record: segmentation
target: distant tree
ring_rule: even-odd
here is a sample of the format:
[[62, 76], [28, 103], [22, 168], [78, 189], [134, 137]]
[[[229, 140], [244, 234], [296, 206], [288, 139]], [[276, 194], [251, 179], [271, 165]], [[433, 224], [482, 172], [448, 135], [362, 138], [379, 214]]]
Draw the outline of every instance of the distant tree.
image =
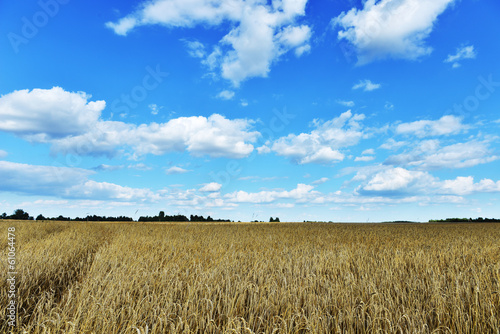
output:
[[274, 221], [275, 222], [280, 222], [280, 220], [277, 216]]
[[6, 219], [7, 218], [7, 214], [4, 212], [0, 217], [2, 219]]
[[12, 219], [21, 220], [28, 220], [30, 216], [28, 215], [30, 214], [21, 209], [16, 209], [18, 210], [15, 210], [13, 215], [11, 217]]
[[46, 220], [46, 218], [41, 214], [39, 214], [36, 218], [37, 222], [39, 220]]
[[165, 213], [164, 211], [160, 211], [159, 214], [159, 221], [165, 221]]
[[274, 222], [273, 216], [272, 218], [271, 216], [269, 222]]

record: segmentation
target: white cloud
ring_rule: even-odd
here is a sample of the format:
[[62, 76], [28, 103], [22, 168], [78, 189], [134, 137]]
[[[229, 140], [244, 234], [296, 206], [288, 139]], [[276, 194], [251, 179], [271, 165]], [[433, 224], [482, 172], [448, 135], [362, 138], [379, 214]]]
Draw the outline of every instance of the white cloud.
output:
[[379, 192], [399, 194], [412, 192], [416, 189], [422, 190], [428, 188], [436, 182], [435, 178], [426, 172], [405, 170], [407, 169], [398, 167], [394, 168], [390, 168], [377, 173], [373, 176], [371, 178], [361, 189], [366, 192]]
[[0, 175], [2, 175], [2, 182], [0, 182], [0, 190], [18, 193], [32, 194], [57, 195], [63, 194], [68, 187], [72, 185], [85, 182], [88, 176], [95, 173], [91, 171], [77, 168], [46, 166], [40, 166], [16, 163], [5, 161], [0, 161]]
[[402, 147], [408, 145], [408, 143], [404, 141], [396, 141], [392, 138], [389, 138], [385, 143], [380, 146], [380, 148], [388, 150], [397, 150]]
[[311, 36], [311, 30], [309, 26], [305, 25], [299, 26], [287, 26], [278, 33], [275, 37], [280, 43], [278, 44], [282, 49], [278, 51], [280, 54], [284, 54], [290, 49], [295, 48], [295, 55], [299, 57], [306, 53], [310, 51], [310, 45], [305, 43], [310, 40]]
[[235, 93], [234, 91], [224, 90], [217, 95], [217, 99], [218, 98], [225, 100], [230, 100], [234, 97]]
[[301, 57], [302, 55], [307, 53], [310, 52], [311, 48], [310, 44], [305, 44], [301, 46], [295, 48], [295, 54], [297, 57]]
[[211, 182], [211, 183], [206, 184], [198, 190], [201, 192], [216, 192], [220, 190], [222, 186], [221, 184], [215, 182]]
[[330, 179], [326, 177], [322, 177], [324, 178], [321, 178], [317, 180], [312, 182], [311, 184], [316, 185], [322, 184], [328, 181]]
[[59, 87], [48, 89], [18, 90], [0, 97], [0, 117], [2, 121], [0, 125], [0, 131], [6, 131], [27, 138], [31, 138], [36, 141], [45, 141], [66, 136], [82, 134], [90, 130], [98, 120], [106, 104], [102, 101], [87, 101], [92, 97], [84, 92], [68, 92]]
[[459, 48], [457, 48], [456, 53], [453, 55], [448, 55], [448, 57], [443, 61], [446, 63], [452, 63], [452, 67], [455, 68], [460, 67], [460, 61], [464, 59], [473, 59], [475, 58], [477, 54], [475, 50], [473, 45], [468, 45], [470, 46], [463, 46]]
[[374, 155], [375, 153], [374, 149], [367, 149], [363, 151], [362, 154], [363, 155]]
[[374, 160], [376, 158], [373, 156], [363, 156], [359, 157], [356, 157], [354, 161], [359, 161], [366, 162]]
[[387, 110], [392, 110], [394, 109], [394, 105], [391, 102], [387, 101], [386, 102], [384, 105], [384, 108]]
[[152, 123], [148, 125], [144, 124], [138, 126], [115, 122], [101, 122], [103, 129], [96, 128], [94, 132], [90, 132], [86, 136], [73, 137], [56, 142], [56, 147], [65, 152], [70, 151], [76, 146], [88, 145], [97, 149], [96, 145], [113, 148], [125, 144], [132, 147], [136, 156], [147, 154], [162, 155], [169, 152], [180, 152], [185, 150], [196, 156], [208, 155], [212, 157], [224, 157], [241, 158], [249, 155], [255, 148], [249, 143], [256, 141], [259, 132], [249, 132], [252, 122], [248, 120], [241, 119], [229, 120], [219, 114], [213, 114], [207, 118], [202, 116], [182, 117], [170, 120], [166, 123]]
[[51, 148], [53, 152], [65, 154], [72, 154], [80, 156], [90, 155], [94, 156], [98, 156], [102, 155], [112, 157], [116, 155], [118, 150], [133, 144], [135, 125], [122, 122], [108, 121], [100, 121], [93, 123], [93, 127], [83, 134], [72, 136], [68, 136], [51, 140], [47, 142], [53, 145]]
[[354, 107], [355, 103], [352, 101], [336, 100], [336, 104], [337, 103], [346, 107], [347, 107], [351, 108]]
[[132, 17], [128, 17], [121, 19], [117, 24], [109, 22], [105, 24], [107, 27], [113, 29], [116, 34], [124, 36], [128, 33], [128, 31], [134, 28], [138, 23], [136, 19]]
[[189, 172], [189, 170], [184, 169], [180, 167], [174, 166], [166, 170], [166, 174], [168, 175], [175, 174], [181, 174]]
[[249, 193], [245, 191], [238, 191], [231, 193], [227, 194], [224, 196], [229, 202], [238, 203], [270, 203], [275, 201], [279, 199], [293, 199], [298, 202], [302, 202], [306, 201], [311, 198], [316, 196], [319, 192], [313, 191], [314, 187], [310, 185], [302, 184], [298, 184], [296, 188], [292, 190], [288, 191], [262, 191], [253, 193]]
[[191, 41], [183, 40], [186, 45], [188, 49], [188, 53], [191, 57], [198, 58], [203, 58], [206, 56], [205, 47], [201, 42], [197, 41]]
[[295, 204], [293, 203], [275, 203], [277, 204], [273, 204], [269, 205], [272, 207], [279, 208], [294, 208], [295, 206]]
[[344, 159], [344, 155], [337, 150], [333, 150], [329, 147], [321, 147], [311, 154], [304, 156], [300, 161], [301, 164], [314, 163], [322, 164], [326, 164], [330, 163], [334, 161], [341, 161]]
[[138, 164], [133, 164], [128, 166], [129, 169], [141, 170], [142, 171], [151, 170], [152, 168], [143, 163], [136, 163]]
[[152, 116], [153, 115], [157, 115], [159, 111], [162, 107], [160, 107], [156, 104], [149, 104], [148, 107], [150, 108]]
[[397, 126], [395, 132], [398, 134], [415, 135], [419, 137], [438, 136], [456, 134], [463, 132], [469, 128], [467, 125], [462, 124], [462, 118], [451, 115], [446, 115], [435, 121], [427, 120], [423, 120], [407, 123], [402, 123]]
[[113, 171], [122, 169], [125, 167], [122, 165], [112, 165], [102, 164], [94, 168], [93, 169], [93, 170], [100, 171]]
[[471, 175], [467, 177], [458, 177], [453, 180], [446, 180], [443, 182], [441, 190], [447, 193], [455, 195], [468, 195], [473, 193], [484, 192], [500, 192], [500, 181], [495, 182], [490, 179], [483, 179], [478, 183], [474, 183], [474, 179]]
[[0, 175], [2, 175], [2, 181], [0, 184], [0, 190], [30, 195], [47, 196], [55, 196], [63, 198], [81, 198], [116, 200], [152, 200], [156, 197], [150, 190], [125, 187], [110, 183], [92, 181], [87, 178], [95, 173], [91, 171], [77, 168], [32, 165], [2, 161], [0, 161]]
[[47, 90], [41, 89], [18, 91], [0, 97], [0, 117], [4, 120], [0, 125], [0, 130], [13, 133], [34, 142], [51, 143], [53, 151], [66, 154], [87, 155], [99, 155], [114, 156], [118, 150], [128, 153], [131, 149], [133, 158], [145, 154], [161, 155], [170, 152], [187, 151], [196, 156], [201, 156], [241, 158], [249, 155], [255, 149], [251, 143], [256, 141], [260, 134], [255, 131], [249, 131], [254, 122], [246, 119], [238, 119], [230, 120], [218, 114], [214, 114], [208, 117], [198, 116], [174, 118], [165, 123], [154, 123], [138, 125], [114, 121], [104, 121], [100, 119], [101, 112], [105, 105], [105, 101], [88, 102], [90, 96], [82, 92], [76, 93], [67, 92], [58, 87]]
[[8, 154], [6, 151], [2, 150], [0, 150], [0, 159], [5, 158]]
[[439, 140], [426, 140], [417, 144], [411, 151], [392, 156], [390, 156], [383, 164], [394, 165], [409, 166], [424, 170], [429, 170], [445, 168], [453, 168], [451, 169], [472, 167], [477, 165], [491, 162], [500, 159], [500, 156], [494, 155], [487, 141], [473, 141], [462, 143], [458, 143], [442, 147], [441, 148]]
[[207, 55], [204, 45], [198, 41], [186, 42], [190, 55], [203, 59], [202, 63], [208, 65], [211, 70], [219, 69], [223, 78], [230, 80], [236, 86], [246, 79], [253, 77], [267, 77], [272, 63], [277, 61], [280, 56], [290, 51], [294, 51], [297, 57], [310, 50], [309, 41], [311, 37], [311, 30], [309, 26], [296, 24], [297, 18], [305, 16], [305, 8], [307, 0], [276, 0], [269, 4], [265, 1], [224, 0], [220, 1], [208, 0], [154, 0], [148, 2], [144, 2], [138, 10], [116, 22], [109, 22], [105, 25], [113, 30], [117, 34], [125, 36], [137, 26], [158, 24], [170, 28], [184, 27], [189, 28], [199, 25], [206, 27], [220, 26], [223, 22], [228, 22], [231, 30], [213, 48], [213, 52]]
[[358, 89], [362, 88], [365, 91], [372, 91], [380, 88], [381, 86], [381, 84], [377, 84], [373, 83], [369, 80], [365, 79], [366, 80], [360, 80], [360, 82], [356, 84], [351, 88], [354, 89]]
[[271, 152], [271, 148], [267, 147], [269, 146], [264, 145], [262, 146], [257, 148], [258, 153], [261, 154], [266, 154]]
[[342, 13], [332, 21], [333, 24], [342, 28], [337, 35], [339, 40], [344, 39], [355, 47], [358, 59], [358, 64], [362, 65], [377, 60], [387, 58], [394, 58], [415, 60], [431, 53], [433, 49], [426, 45], [425, 41], [432, 31], [434, 23], [439, 15], [454, 1], [452, 0], [369, 0], [364, 2], [363, 9], [353, 8], [347, 12]]
[[256, 181], [263, 182], [272, 181], [278, 179], [286, 179], [289, 177], [285, 176], [281, 177], [275, 176], [270, 177], [252, 176], [246, 176], [242, 177], [239, 177], [238, 180], [247, 181], [249, 180], [253, 182], [258, 182]]
[[128, 187], [106, 182], [98, 182], [91, 180], [89, 180], [82, 184], [78, 184], [68, 189], [64, 197], [71, 198], [84, 198], [95, 199], [118, 200], [122, 201], [151, 200], [156, 197], [152, 191], [148, 189], [141, 189]]
[[[300, 164], [313, 163], [325, 164], [344, 160], [344, 155], [338, 149], [350, 146], [356, 145], [363, 136], [359, 122], [364, 119], [364, 114], [352, 114], [350, 110], [343, 113], [338, 117], [323, 123], [316, 120], [313, 122], [316, 129], [308, 133], [302, 133], [298, 135], [293, 134], [277, 139], [270, 148], [273, 151], [278, 155], [286, 157], [291, 159], [295, 162]], [[263, 147], [261, 151], [267, 151]]]

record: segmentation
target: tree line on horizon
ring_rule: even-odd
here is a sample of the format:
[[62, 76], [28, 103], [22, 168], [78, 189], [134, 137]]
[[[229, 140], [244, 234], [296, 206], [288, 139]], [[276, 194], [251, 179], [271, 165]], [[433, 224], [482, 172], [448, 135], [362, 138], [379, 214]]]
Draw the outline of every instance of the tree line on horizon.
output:
[[158, 221], [163, 222], [232, 222], [228, 219], [214, 219], [209, 216], [206, 218], [196, 215], [192, 215], [188, 218], [187, 216], [178, 214], [179, 215], [165, 215], [165, 211], [160, 211], [158, 215], [154, 216], [142, 216], [137, 220], [140, 222], [154, 222]]
[[[36, 219], [27, 212], [22, 209], [16, 209], [12, 215], [8, 215], [4, 212], [0, 217], [0, 219], [26, 220], [39, 221], [51, 220], [60, 221], [114, 221], [112, 222], [121, 221], [134, 221], [133, 218], [125, 216], [112, 217], [93, 215], [88, 215], [82, 218], [81, 217], [71, 218], [60, 215], [57, 217], [46, 217], [40, 214], [36, 217]], [[164, 222], [203, 222], [232, 222], [228, 219], [214, 219], [209, 216], [206, 218], [196, 215], [190, 215], [189, 218], [184, 215], [165, 215], [165, 211], [160, 211], [158, 215], [154, 216], [142, 216], [137, 220], [140, 222], [153, 222], [157, 221]]]
[[[55, 221], [110, 221], [114, 222], [125, 221], [134, 221], [133, 218], [125, 216], [119, 216], [115, 217], [109, 216], [88, 215], [82, 218], [78, 217], [74, 218], [66, 217], [60, 215], [57, 217], [46, 217], [40, 214], [35, 218], [22, 209], [16, 209], [12, 215], [8, 215], [4, 212], [0, 217], [1, 220], [6, 219], [19, 220], [46, 221], [44, 220]], [[188, 218], [187, 216], [179, 214], [175, 215], [166, 215], [164, 211], [160, 211], [158, 215], [152, 216], [140, 216], [137, 222], [234, 222], [233, 220], [227, 219], [214, 219], [209, 216], [206, 218], [200, 215], [192, 215]], [[479, 217], [477, 218], [449, 218], [437, 220], [429, 220], [429, 223], [446, 223], [469, 222], [481, 223], [482, 222], [500, 222], [500, 219]], [[269, 222], [280, 222], [279, 218], [270, 217]], [[262, 221], [254, 220], [253, 222], [264, 222]], [[401, 223], [403, 221], [397, 221]]]
[[500, 219], [479, 217], [474, 219], [470, 218], [449, 218], [438, 220], [429, 220], [430, 223], [443, 222], [490, 222], [500, 222]]

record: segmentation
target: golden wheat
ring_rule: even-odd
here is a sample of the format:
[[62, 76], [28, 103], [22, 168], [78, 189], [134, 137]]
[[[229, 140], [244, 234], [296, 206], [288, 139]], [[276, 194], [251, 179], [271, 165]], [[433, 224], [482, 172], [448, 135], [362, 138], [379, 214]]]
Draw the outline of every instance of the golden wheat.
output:
[[[14, 333], [344, 333], [500, 333], [500, 224], [308, 224], [142, 224], [2, 222], [2, 250], [6, 256], [7, 226], [16, 226], [18, 271], [18, 323]], [[2, 255], [0, 297], [2, 305], [7, 304], [6, 257]], [[2, 314], [0, 332], [8, 331], [6, 316]]]

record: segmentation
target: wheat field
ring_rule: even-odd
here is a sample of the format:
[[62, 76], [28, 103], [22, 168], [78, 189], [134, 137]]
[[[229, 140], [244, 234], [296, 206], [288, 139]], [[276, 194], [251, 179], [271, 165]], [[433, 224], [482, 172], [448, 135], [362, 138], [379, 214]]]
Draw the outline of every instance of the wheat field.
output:
[[500, 333], [500, 224], [346, 224], [300, 223], [250, 224], [238, 223], [216, 224], [186, 223], [182, 224], [27, 222], [2, 221], [2, 250], [0, 300], [2, 305], [7, 305], [7, 228], [16, 228], [17, 294], [17, 327], [8, 327], [6, 313], [2, 312], [0, 332], [27, 333], [340, 333]]

